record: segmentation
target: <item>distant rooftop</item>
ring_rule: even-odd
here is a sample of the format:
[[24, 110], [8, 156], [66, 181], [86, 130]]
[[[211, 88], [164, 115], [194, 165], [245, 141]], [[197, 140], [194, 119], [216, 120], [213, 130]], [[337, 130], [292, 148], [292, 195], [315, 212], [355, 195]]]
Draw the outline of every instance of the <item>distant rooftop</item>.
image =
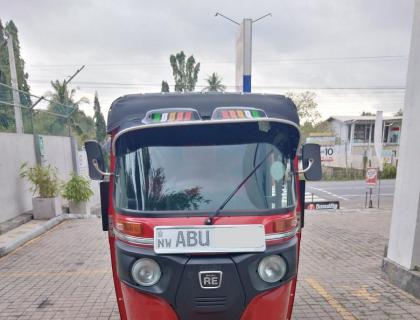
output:
[[[369, 121], [374, 121], [376, 120], [376, 116], [331, 116], [325, 121], [337, 120], [342, 122], [359, 121], [364, 121], [362, 120]], [[401, 120], [402, 118], [402, 116], [385, 116], [384, 115], [383, 120]]]

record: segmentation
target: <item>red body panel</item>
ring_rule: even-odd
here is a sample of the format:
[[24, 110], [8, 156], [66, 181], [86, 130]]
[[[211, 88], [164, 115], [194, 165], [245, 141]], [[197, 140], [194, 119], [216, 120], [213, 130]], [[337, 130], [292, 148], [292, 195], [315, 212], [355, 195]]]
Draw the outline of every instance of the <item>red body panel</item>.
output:
[[[242, 315], [241, 320], [280, 320], [287, 319], [288, 313], [288, 301], [296, 282], [296, 277], [293, 280], [281, 287], [255, 297], [247, 307]], [[122, 292], [127, 312], [128, 319], [133, 320], [154, 320], [158, 319], [167, 320], [179, 320], [175, 312], [169, 304], [162, 299], [149, 295], [141, 293], [123, 284], [122, 285]]]
[[281, 287], [260, 295], [254, 298], [247, 307], [245, 311], [240, 320], [281, 320], [290, 319], [287, 316], [289, 312], [288, 308], [289, 302], [289, 298], [292, 293], [292, 290], [296, 281], [296, 277], [293, 280], [286, 284]]
[[124, 299], [125, 306], [127, 311], [127, 315], [128, 319], [133, 320], [139, 319], [140, 320], [155, 320], [159, 319], [166, 320], [178, 320], [178, 318], [171, 306], [162, 299], [149, 295], [141, 293], [138, 291], [123, 284], [122, 285], [122, 292]]
[[110, 246], [113, 278], [115, 289], [117, 301], [117, 303], [119, 310], [121, 319], [124, 320], [129, 319], [126, 312], [125, 303], [123, 299], [121, 285], [122, 284], [119, 279], [118, 276], [116, 268], [115, 247], [115, 237], [109, 235], [109, 242]]
[[[115, 245], [115, 239], [111, 227], [109, 233], [109, 240], [114, 283], [121, 320], [154, 320], [158, 319], [167, 320], [179, 320], [173, 308], [164, 300], [154, 296], [145, 294], [127, 286], [119, 280], [116, 268]], [[292, 280], [280, 287], [264, 293], [254, 298], [249, 304], [242, 315], [241, 320], [283, 320], [290, 319], [293, 306], [296, 283], [296, 276]], [[155, 226], [186, 225], [203, 225], [205, 217], [150, 218], [145, 218], [129, 217], [117, 214], [114, 209], [111, 196], [109, 200], [109, 220], [114, 226], [116, 217], [123, 220], [129, 220], [143, 223], [143, 237], [153, 237], [153, 229]], [[272, 220], [288, 218], [295, 216], [296, 212], [288, 212], [290, 213], [267, 216], [224, 216], [216, 218], [214, 224], [264, 224], [266, 233], [274, 233]], [[115, 165], [115, 156], [111, 154], [110, 169], [114, 173]], [[109, 194], [113, 195], [113, 176], [110, 177], [110, 189]], [[301, 238], [300, 232], [297, 234], [298, 240], [298, 252]], [[297, 198], [299, 199], [300, 191], [297, 186]], [[297, 212], [300, 212], [300, 206], [298, 201]], [[297, 158], [294, 165], [297, 169]]]
[[[154, 236], [153, 231], [155, 226], [171, 226], [194, 225], [203, 225], [206, 218], [205, 216], [199, 217], [154, 218], [134, 217], [130, 217], [123, 215], [117, 213], [114, 217], [118, 216], [118, 219], [128, 221], [139, 222], [143, 223], [142, 233], [142, 237], [151, 238]], [[274, 233], [272, 221], [279, 219], [286, 219], [294, 216], [295, 212], [288, 212], [290, 213], [267, 216], [222, 216], [215, 219], [214, 225], [232, 225], [255, 224], [264, 224], [266, 234]]]
[[[108, 231], [110, 250], [112, 270], [115, 289], [116, 296], [121, 320], [128, 320], [127, 315], [122, 293], [121, 284], [120, 280], [119, 280], [116, 268], [115, 245], [115, 239], [112, 228], [113, 224], [111, 224]], [[110, 196], [108, 201], [108, 205], [109, 211], [108, 210], [109, 218], [110, 222], [114, 221], [115, 213], [112, 196]], [[113, 172], [115, 171], [115, 159], [111, 149], [110, 156], [110, 171]], [[110, 177], [110, 187], [109, 194], [112, 195], [113, 191], [114, 178], [112, 174]]]

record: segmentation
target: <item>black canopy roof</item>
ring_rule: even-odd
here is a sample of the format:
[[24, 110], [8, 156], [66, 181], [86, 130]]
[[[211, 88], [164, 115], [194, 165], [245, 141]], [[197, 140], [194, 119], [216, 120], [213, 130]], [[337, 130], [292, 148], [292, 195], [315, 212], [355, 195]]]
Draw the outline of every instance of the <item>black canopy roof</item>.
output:
[[203, 119], [209, 119], [214, 109], [218, 107], [227, 107], [231, 106], [242, 107], [252, 107], [264, 110], [269, 118], [278, 118], [287, 120], [295, 123], [299, 126], [299, 119], [296, 107], [291, 99], [281, 95], [242, 93], [168, 93], [160, 94], [136, 94], [128, 95], [118, 98], [112, 104], [108, 116], [108, 120], [107, 131], [110, 132], [118, 128], [127, 127], [135, 125], [140, 125], [148, 110], [168, 108], [192, 108], [197, 110]]

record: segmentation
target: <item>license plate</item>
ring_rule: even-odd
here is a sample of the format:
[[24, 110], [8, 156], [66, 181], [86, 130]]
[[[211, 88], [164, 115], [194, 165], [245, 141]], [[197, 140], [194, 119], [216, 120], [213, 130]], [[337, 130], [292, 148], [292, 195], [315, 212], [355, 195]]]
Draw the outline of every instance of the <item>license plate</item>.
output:
[[154, 228], [154, 251], [159, 254], [186, 253], [203, 253], [210, 252], [214, 253], [225, 252], [262, 252], [266, 249], [264, 225], [228, 225], [204, 226], [158, 226]]

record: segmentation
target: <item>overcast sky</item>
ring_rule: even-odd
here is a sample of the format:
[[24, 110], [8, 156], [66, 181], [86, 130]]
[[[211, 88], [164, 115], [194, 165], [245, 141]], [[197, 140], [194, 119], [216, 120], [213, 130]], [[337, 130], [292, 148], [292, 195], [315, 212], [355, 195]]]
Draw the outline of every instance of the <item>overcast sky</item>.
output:
[[[4, 23], [12, 18], [19, 30], [22, 55], [26, 62], [31, 92], [40, 96], [49, 90], [49, 80], [66, 78], [83, 65], [87, 67], [71, 82], [79, 91], [79, 96], [93, 97], [94, 91], [98, 91], [101, 104], [105, 114], [112, 100], [127, 93], [160, 91], [160, 81], [166, 80], [173, 84], [168, 55], [184, 50], [202, 63], [197, 89], [205, 85], [205, 77], [216, 71], [231, 92], [235, 83], [235, 39], [238, 26], [213, 14], [218, 11], [239, 22], [243, 18], [257, 18], [271, 11], [272, 16], [255, 23], [253, 27], [253, 62], [252, 79], [254, 92], [282, 93], [310, 88], [317, 93], [317, 101], [323, 117], [334, 115], [356, 115], [364, 111], [382, 110], [392, 113], [403, 107], [403, 102], [414, 1], [410, 0], [318, 0], [200, 1], [122, 0], [118, 1], [82, 0], [61, 1], [55, 0], [0, 0], [0, 17]], [[83, 108], [89, 114], [93, 114], [91, 105]]]

